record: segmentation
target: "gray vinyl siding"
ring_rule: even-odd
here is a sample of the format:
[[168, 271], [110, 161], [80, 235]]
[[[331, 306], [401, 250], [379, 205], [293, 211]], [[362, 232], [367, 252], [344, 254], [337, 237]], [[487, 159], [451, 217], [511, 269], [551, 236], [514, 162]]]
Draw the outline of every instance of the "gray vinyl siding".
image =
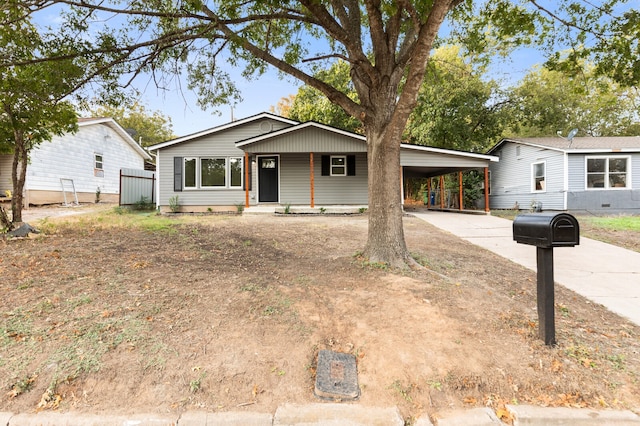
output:
[[[244, 152], [235, 146], [236, 141], [249, 138], [261, 133], [260, 121], [214, 133], [203, 137], [163, 148], [158, 151], [157, 164], [158, 168], [159, 206], [167, 206], [171, 197], [177, 195], [181, 206], [231, 206], [245, 203], [245, 192], [244, 188], [186, 189], [176, 192], [174, 191], [173, 166], [174, 157], [212, 157], [217, 158], [238, 157], [244, 159]], [[252, 174], [253, 182], [250, 194], [250, 204], [255, 204], [255, 167]], [[274, 122], [274, 126], [282, 123]]]
[[420, 150], [405, 149], [401, 149], [400, 156], [400, 161], [402, 166], [411, 167], [411, 166], [420, 167], [434, 167], [441, 168], [450, 167], [458, 169], [466, 167], [470, 169], [479, 168], [484, 168], [487, 164], [487, 160], [470, 157], [466, 157], [450, 155], [439, 153], [432, 153]]
[[[331, 153], [314, 153], [314, 200], [316, 205], [365, 205], [368, 203], [367, 184], [368, 180], [366, 154], [362, 153], [356, 154], [356, 176], [322, 176], [321, 169], [321, 155], [341, 155], [340, 151]], [[280, 204], [303, 205], [309, 205], [311, 201], [310, 166], [310, 157], [308, 153], [304, 154], [284, 154], [280, 156]]]
[[303, 205], [310, 205], [310, 167], [309, 154], [300, 154], [285, 154], [280, 156], [280, 204]]
[[[500, 158], [498, 163], [491, 163], [489, 167], [491, 172], [491, 184], [490, 207], [497, 209], [511, 209], [517, 204], [520, 209], [529, 209], [534, 202], [541, 202], [543, 210], [565, 210], [565, 188], [564, 153], [547, 149], [512, 143], [505, 143], [498, 153]], [[532, 164], [544, 162], [546, 166], [545, 181], [545, 191], [532, 191]], [[521, 155], [516, 155], [516, 149], [519, 145]]]
[[[640, 209], [640, 154], [619, 154], [615, 153], [595, 154], [570, 154], [568, 161], [569, 167], [568, 210], [582, 210], [602, 213], [609, 212], [621, 212]], [[618, 156], [626, 156], [631, 157], [631, 168], [630, 172], [631, 188], [611, 189], [586, 189], [586, 157], [596, 156], [605, 155], [609, 157]]]
[[254, 143], [243, 148], [252, 153], [293, 153], [316, 152], [330, 152], [334, 153], [347, 152], [367, 152], [367, 146], [365, 141], [359, 140], [349, 136], [329, 132], [314, 128], [307, 128], [299, 131], [286, 134]]
[[13, 155], [0, 155], [0, 195], [4, 196], [6, 190], [13, 190], [12, 177], [12, 169]]
[[[315, 185], [315, 203], [318, 205], [368, 205], [368, 182], [367, 163], [366, 152], [356, 154], [356, 172], [355, 176], [321, 176], [321, 154], [314, 155]], [[338, 151], [330, 154], [340, 154]]]

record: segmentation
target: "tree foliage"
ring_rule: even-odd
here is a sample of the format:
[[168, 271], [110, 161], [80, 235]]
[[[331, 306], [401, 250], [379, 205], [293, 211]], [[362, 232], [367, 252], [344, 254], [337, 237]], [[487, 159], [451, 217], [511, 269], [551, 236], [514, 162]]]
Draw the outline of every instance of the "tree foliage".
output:
[[117, 121], [121, 126], [131, 133], [132, 137], [141, 143], [142, 146], [148, 146], [170, 140], [176, 137], [172, 129], [171, 118], [166, 116], [160, 111], [148, 111], [145, 106], [136, 102], [129, 106], [117, 106], [103, 105], [93, 109], [92, 114], [99, 117], [110, 117]]
[[[400, 194], [400, 144], [407, 121], [416, 104], [432, 50], [436, 46], [443, 22], [448, 18], [451, 37], [465, 42], [471, 52], [481, 52], [497, 41], [504, 47], [533, 42], [553, 44], [551, 34], [563, 32], [571, 42], [582, 40], [594, 31], [614, 31], [617, 50], [605, 50], [600, 42], [591, 49], [585, 44], [579, 46], [585, 54], [599, 53], [601, 61], [612, 59], [615, 70], [632, 60], [625, 49], [636, 52], [638, 42], [624, 38], [636, 30], [637, 20], [628, 19], [632, 32], [612, 22], [617, 19], [611, 8], [624, 0], [606, 0], [596, 7], [588, 6], [590, 21], [581, 21], [582, 10], [573, 10], [574, 0], [563, 0], [553, 3], [555, 9], [549, 13], [532, 0], [521, 2], [505, 0], [480, 1], [464, 0], [401, 1], [385, 0], [264, 0], [247, 2], [243, 0], [47, 0], [19, 0], [36, 11], [55, 5], [70, 7], [64, 27], [67, 32], [83, 34], [89, 29], [94, 43], [85, 53], [100, 63], [108, 62], [132, 78], [143, 72], [150, 73], [157, 84], [163, 87], [184, 70], [188, 75], [188, 86], [196, 90], [203, 105], [218, 105], [238, 101], [239, 95], [228, 66], [242, 66], [245, 77], [250, 77], [272, 66], [324, 94], [330, 101], [361, 122], [368, 142], [369, 190], [369, 231], [364, 253], [370, 260], [400, 265], [413, 262], [405, 245]], [[314, 75], [317, 66], [335, 63], [338, 59], [347, 62], [356, 99]], [[552, 31], [556, 12], [570, 31]], [[122, 22], [121, 26], [95, 27], [102, 22]]]
[[483, 66], [474, 67], [469, 57], [463, 58], [460, 47], [446, 46], [435, 51], [427, 69], [424, 81], [419, 92], [418, 101], [407, 126], [406, 137], [411, 143], [451, 149], [483, 152], [500, 138], [509, 118], [508, 106], [509, 106], [508, 94], [502, 93], [497, 81], [486, 79]]
[[554, 136], [559, 131], [566, 135], [572, 128], [577, 128], [582, 135], [597, 136], [616, 136], [637, 134], [640, 117], [640, 100], [637, 89], [622, 86], [609, 77], [597, 74], [593, 66], [583, 64], [581, 72], [574, 74], [540, 68], [530, 71], [512, 91], [514, 110], [514, 116], [512, 132], [521, 136]]
[[[292, 103], [288, 117], [301, 122], [314, 121], [352, 132], [363, 133], [362, 123], [356, 118], [348, 114], [338, 105], [332, 102], [320, 91], [308, 85], [303, 85], [298, 91]], [[354, 101], [358, 102], [358, 96], [351, 81], [349, 64], [342, 59], [333, 64], [329, 69], [316, 71], [314, 77], [332, 86]]]
[[[23, 192], [30, 149], [41, 143], [51, 140], [53, 136], [75, 131], [77, 127], [77, 119], [74, 106], [64, 99], [70, 92], [78, 79], [83, 77], [83, 69], [74, 59], [54, 62], [41, 62], [24, 65], [5, 66], [0, 68], [0, 144], [4, 151], [13, 153], [12, 172], [13, 197], [11, 205], [13, 222], [22, 222]], [[0, 11], [6, 24], [0, 27], [0, 57], [11, 57], [14, 62], [27, 61], [33, 58], [35, 54], [50, 55], [60, 54], [55, 47], [43, 41], [36, 30], [24, 16], [24, 9], [6, 4]]]

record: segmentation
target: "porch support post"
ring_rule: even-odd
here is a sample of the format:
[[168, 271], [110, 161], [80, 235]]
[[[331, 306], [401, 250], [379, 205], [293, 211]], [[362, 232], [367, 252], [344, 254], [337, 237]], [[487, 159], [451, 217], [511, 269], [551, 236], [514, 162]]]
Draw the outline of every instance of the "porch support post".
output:
[[245, 151], [244, 156], [244, 160], [245, 168], [244, 166], [245, 177], [245, 181], [244, 179], [245, 185], [245, 208], [249, 208], [249, 189], [250, 185], [249, 178], [249, 167], [251, 167], [251, 164], [249, 162], [249, 156], [248, 152]]
[[490, 211], [489, 200], [489, 178], [488, 167], [484, 167], [484, 186], [485, 212], [489, 212]]
[[404, 167], [400, 166], [400, 185], [401, 199], [401, 203], [403, 207], [405, 202], [404, 183], [403, 168]]
[[431, 208], [431, 195], [430, 197], [431, 189], [431, 178], [429, 177], [427, 181], [427, 207], [428, 209]]
[[463, 210], [463, 188], [462, 171], [458, 172], [459, 194], [459, 210]]
[[314, 172], [314, 156], [313, 152], [310, 152], [310, 208], [314, 208], [315, 204], [314, 193], [315, 193]]
[[444, 197], [444, 175], [441, 175], [440, 178], [440, 208], [442, 209], [446, 208], [444, 206], [445, 195]]

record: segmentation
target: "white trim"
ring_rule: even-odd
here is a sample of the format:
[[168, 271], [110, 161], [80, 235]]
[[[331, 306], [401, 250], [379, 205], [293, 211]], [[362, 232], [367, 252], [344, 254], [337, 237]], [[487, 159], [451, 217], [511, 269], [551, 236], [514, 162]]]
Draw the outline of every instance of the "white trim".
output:
[[266, 112], [235, 121], [189, 135], [184, 136], [173, 140], [164, 142], [148, 147], [149, 151], [154, 151], [177, 144], [195, 139], [215, 133], [225, 130], [251, 122], [267, 118], [287, 124], [293, 125], [300, 124], [296, 121], [292, 120]]
[[[543, 142], [526, 141], [513, 138], [507, 138], [503, 139], [487, 151], [488, 155], [507, 143], [512, 143], [518, 145], [523, 145], [543, 149], [573, 154], [594, 154], [603, 153], [607, 154], [624, 153], [635, 153], [640, 152], [640, 137], [636, 136], [620, 137], [622, 138], [636, 138], [639, 146], [637, 147], [615, 148], [611, 147], [583, 148], [570, 148], [572, 147], [562, 148], [548, 145]], [[601, 137], [592, 139], [599, 139], [616, 138], [618, 137]]]
[[[546, 161], [541, 161], [531, 162], [531, 193], [545, 193], [547, 188], [547, 172]], [[536, 181], [535, 166], [541, 164], [542, 164], [544, 168], [543, 179], [541, 182], [541, 189], [536, 189]]]
[[563, 155], [563, 168], [564, 166], [563, 177], [564, 181], [563, 188], [563, 210], [568, 210], [568, 206], [569, 178], [569, 172], [568, 167], [569, 169], [568, 158], [568, 153], [564, 152]]
[[280, 203], [281, 197], [280, 188], [281, 190], [281, 169], [280, 154], [263, 154], [259, 155], [256, 155], [256, 204], [260, 205], [260, 160], [259, 162], [260, 157], [277, 157], [278, 184], [277, 193], [277, 199], [274, 203]]
[[[182, 160], [182, 191], [188, 191], [200, 189], [198, 185], [199, 167], [199, 157], [190, 157], [192, 156], [187, 157], [185, 156]], [[194, 186], [186, 187], [186, 160], [195, 160], [195, 169], [194, 182]]]
[[236, 147], [241, 148], [241, 147], [284, 135], [289, 133], [298, 131], [309, 127], [313, 127], [352, 138], [361, 141], [366, 142], [366, 137], [361, 135], [314, 122], [306, 122], [301, 124], [299, 123], [290, 127], [289, 127], [272, 132], [263, 134], [241, 141], [235, 143]]
[[[187, 156], [183, 157], [182, 166], [182, 191], [209, 191], [232, 190], [242, 189], [244, 185], [244, 158], [239, 156]], [[224, 160], [225, 181], [224, 185], [220, 185], [204, 186], [202, 183], [202, 160]], [[195, 186], [191, 187], [186, 187], [186, 173], [185, 162], [188, 160], [196, 160], [195, 181]], [[231, 159], [236, 159], [240, 161], [241, 165], [241, 181], [240, 185], [231, 186]]]
[[[198, 188], [203, 190], [220, 189], [227, 189], [228, 187], [227, 177], [228, 169], [228, 162], [226, 157], [206, 156], [202, 156], [198, 158], [199, 175]], [[220, 160], [224, 161], [224, 185], [203, 185], [202, 166], [202, 160], [212, 160], [215, 162]]]
[[84, 127], [93, 125], [104, 124], [113, 130], [130, 145], [146, 160], [152, 160], [151, 155], [144, 149], [130, 136], [128, 132], [123, 128], [112, 118], [107, 117], [105, 118], [100, 118], [78, 119], [78, 127]]
[[[348, 175], [347, 170], [347, 155], [330, 155], [330, 160], [329, 164], [330, 168], [330, 173], [329, 175], [333, 177], [345, 177]], [[335, 167], [343, 167], [344, 169], [344, 173], [340, 174], [334, 174], [333, 169], [334, 171], [334, 167], [333, 160], [335, 158], [340, 158], [344, 160], [344, 165], [340, 166], [341, 165], [335, 165]]]
[[[593, 155], [584, 157], [584, 179], [585, 191], [617, 190], [627, 190], [632, 189], [632, 164], [630, 155]], [[605, 159], [605, 166], [603, 187], [588, 187], [588, 159]], [[626, 186], [622, 187], [613, 187], [609, 186], [609, 178], [610, 174], [609, 167], [609, 159], [625, 159], [626, 163], [625, 180]]]
[[[155, 185], [156, 209], [160, 209], [161, 204], [160, 203], [160, 152], [156, 152], [156, 159], [155, 180], [154, 185]], [[173, 176], [172, 174], [171, 187], [173, 188], [174, 183], [173, 180]], [[176, 191], [170, 191], [174, 193]]]
[[482, 154], [460, 151], [452, 150], [441, 148], [409, 144], [401, 144], [401, 149], [421, 151], [450, 155], [455, 156], [473, 158], [487, 160], [493, 162], [499, 162], [499, 157], [494, 155]]

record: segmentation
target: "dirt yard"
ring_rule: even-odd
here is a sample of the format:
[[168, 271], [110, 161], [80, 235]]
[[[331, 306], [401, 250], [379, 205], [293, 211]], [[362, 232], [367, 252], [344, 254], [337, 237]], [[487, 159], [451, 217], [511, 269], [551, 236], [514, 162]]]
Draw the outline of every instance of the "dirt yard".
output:
[[0, 242], [0, 387], [0, 411], [27, 412], [47, 410], [124, 413], [198, 410], [274, 412], [278, 404], [318, 402], [313, 394], [316, 356], [320, 348], [355, 354], [362, 397], [355, 403], [365, 406], [398, 406], [407, 421], [425, 413], [433, 416], [453, 408], [490, 406], [507, 421], [504, 403], [624, 409], [640, 407], [640, 328], [560, 286], [556, 292], [557, 347], [546, 347], [537, 337], [535, 273], [443, 232], [416, 218], [405, 216], [406, 240], [413, 254], [427, 269], [416, 272], [391, 271], [381, 265], [369, 265], [356, 255], [366, 241], [367, 216], [222, 215], [169, 217], [152, 214], [119, 214], [111, 209], [96, 213], [32, 221], [44, 232], [35, 238]]

